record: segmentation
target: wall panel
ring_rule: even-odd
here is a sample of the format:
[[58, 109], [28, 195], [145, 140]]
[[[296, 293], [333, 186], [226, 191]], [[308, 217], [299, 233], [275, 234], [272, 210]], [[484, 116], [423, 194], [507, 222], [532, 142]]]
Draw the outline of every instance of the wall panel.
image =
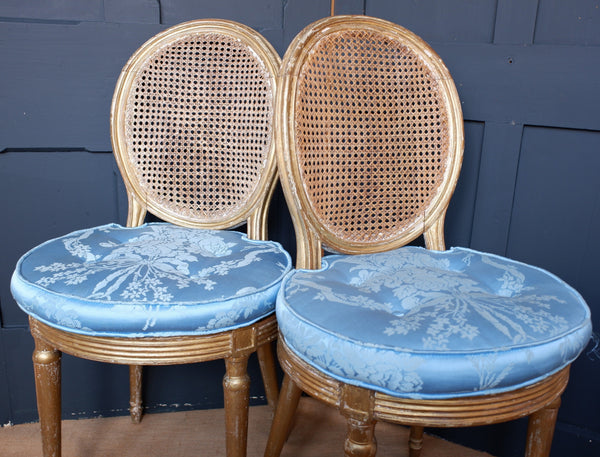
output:
[[600, 258], [600, 245], [596, 239], [598, 233], [591, 230], [599, 224], [600, 182], [597, 175], [600, 170], [600, 132], [583, 131], [537, 127], [524, 127], [507, 249], [507, 254], [520, 260], [547, 268], [575, 286], [581, 286], [580, 273], [595, 266], [584, 262], [585, 253], [591, 253], [590, 258]]
[[[16, 424], [30, 422], [37, 420], [35, 389], [32, 360], [31, 355], [35, 346], [27, 328], [3, 328], [1, 340], [3, 347], [7, 377], [6, 389], [9, 395], [9, 402], [10, 407], [8, 420], [3, 418], [3, 424], [9, 421]], [[1, 412], [0, 417], [5, 416]]]
[[502, 255], [506, 255], [506, 246], [514, 197], [514, 187], [517, 171], [523, 126], [519, 124], [486, 122], [481, 157], [470, 247]]
[[156, 0], [104, 0], [104, 19], [106, 22], [127, 23], [140, 23], [157, 24], [161, 22], [161, 2]]
[[0, 123], [3, 127], [3, 134], [0, 138], [0, 151], [7, 148], [75, 148], [103, 151], [111, 151], [109, 124], [110, 105], [115, 84], [122, 68], [131, 54], [146, 40], [165, 26], [129, 24], [125, 26], [103, 23], [87, 22], [74, 25], [68, 24], [1, 23], [0, 55], [3, 63], [1, 78], [3, 90], [0, 94]]
[[403, 26], [407, 28], [429, 41], [481, 43], [491, 43], [493, 36], [497, 0], [455, 0], [451, 1], [443, 0], [422, 0], [418, 1], [408, 0], [366, 0], [366, 15], [384, 18]]
[[474, 122], [465, 122], [465, 148], [461, 171], [455, 192], [450, 203], [446, 220], [445, 235], [447, 247], [458, 246], [471, 246], [471, 236], [477, 191], [477, 186], [480, 166], [485, 124]]
[[432, 46], [446, 63], [458, 87], [466, 120], [539, 125], [595, 130], [600, 130], [600, 118], [597, 114], [597, 108], [600, 104], [600, 68], [600, 47], [587, 47], [495, 45], [463, 44], [433, 42]]
[[0, 154], [0, 195], [5, 196], [0, 203], [0, 212], [4, 218], [0, 228], [0, 259], [0, 298], [2, 307], [3, 325], [7, 327], [27, 325], [26, 316], [15, 304], [9, 289], [10, 276], [19, 257], [34, 246], [50, 238], [62, 235], [77, 229], [119, 221], [119, 208], [117, 204], [117, 186], [115, 165], [113, 155], [108, 153], [62, 152], [29, 152], [21, 151]]
[[538, 10], [534, 41], [537, 44], [567, 45], [600, 46], [600, 2], [596, 0], [539, 0]]
[[[507, 256], [545, 268], [575, 287], [584, 297], [592, 309], [592, 319], [595, 329], [600, 325], [599, 295], [596, 281], [590, 281], [592, 276], [598, 274], [597, 260], [600, 256], [600, 243], [598, 239], [600, 224], [600, 181], [597, 176], [600, 169], [600, 132], [525, 126], [524, 129], [507, 246]], [[564, 398], [565, 407], [560, 410], [560, 420], [583, 429], [600, 425], [600, 416], [597, 412], [581, 410], [573, 406], [594, 395], [596, 388], [589, 378], [600, 370], [593, 358], [584, 353], [573, 365], [569, 389]], [[584, 392], [588, 393], [577, 399]]]
[[104, 15], [103, 0], [87, 0], [83, 2], [79, 0], [66, 0], [58, 1], [36, 0], [3, 0], [0, 4], [0, 16], [1, 20], [21, 20], [56, 21], [103, 21]]
[[[330, 14], [330, 7], [329, 3], [322, 0], [309, 0], [299, 1], [288, 1], [284, 3], [283, 30], [283, 35], [286, 48], [292, 40], [301, 30], [312, 22]], [[284, 48], [282, 55], [285, 51]]]
[[[12, 413], [11, 404], [11, 397], [10, 390], [8, 385], [9, 381], [9, 373], [6, 360], [10, 350], [5, 340], [5, 334], [7, 333], [0, 328], [0, 426], [8, 425], [14, 423], [14, 416]], [[17, 352], [21, 353], [23, 351], [19, 348]], [[15, 376], [11, 371], [10, 377]]]
[[162, 11], [161, 18], [163, 24], [171, 25], [198, 18], [222, 18], [241, 22], [256, 29], [273, 28], [280, 28], [283, 4], [280, 0], [256, 0], [241, 2], [237, 0], [220, 0], [211, 2], [192, 0], [161, 0], [161, 7]]

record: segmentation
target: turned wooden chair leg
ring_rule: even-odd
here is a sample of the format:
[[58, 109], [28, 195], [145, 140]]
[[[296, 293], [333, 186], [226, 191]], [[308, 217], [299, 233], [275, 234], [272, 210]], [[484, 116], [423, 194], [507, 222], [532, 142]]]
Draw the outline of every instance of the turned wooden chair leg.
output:
[[257, 347], [257, 353], [267, 400], [270, 407], [274, 410], [276, 409], [279, 393], [278, 382], [272, 345], [270, 342]]
[[419, 457], [420, 455], [423, 443], [424, 427], [418, 426], [410, 426], [409, 443], [409, 457]]
[[377, 450], [377, 444], [375, 440], [375, 425], [376, 421], [373, 418], [374, 392], [369, 390], [347, 384], [343, 384], [342, 391], [340, 397], [340, 413], [346, 417], [347, 430], [344, 445], [344, 457], [374, 457]]
[[40, 420], [43, 457], [60, 457], [61, 453], [61, 352], [57, 350], [35, 336], [35, 348], [33, 357], [38, 412]]
[[130, 365], [129, 368], [130, 390], [130, 416], [133, 423], [140, 424], [143, 411], [142, 400], [142, 365]]
[[529, 418], [526, 449], [526, 457], [548, 457], [550, 453], [555, 426], [558, 412], [562, 400], [558, 396], [555, 400], [542, 409], [535, 412]]
[[249, 398], [249, 389], [250, 381], [247, 372], [247, 368], [248, 356], [241, 357], [230, 357], [225, 359], [226, 367], [226, 374], [223, 381], [226, 430], [226, 453], [227, 457], [246, 457]]
[[375, 457], [377, 447], [374, 432], [376, 421], [373, 417], [374, 395], [372, 391], [351, 385], [345, 384], [342, 388], [340, 399], [340, 413], [347, 418], [347, 432], [344, 447], [345, 457]]
[[344, 448], [344, 453], [345, 457], [375, 457], [377, 447], [374, 432], [376, 421], [369, 419], [351, 417], [347, 417], [347, 433]]
[[301, 389], [285, 374], [283, 381], [278, 403], [265, 450], [264, 457], [279, 457], [283, 447], [291, 431], [295, 413], [302, 393]]

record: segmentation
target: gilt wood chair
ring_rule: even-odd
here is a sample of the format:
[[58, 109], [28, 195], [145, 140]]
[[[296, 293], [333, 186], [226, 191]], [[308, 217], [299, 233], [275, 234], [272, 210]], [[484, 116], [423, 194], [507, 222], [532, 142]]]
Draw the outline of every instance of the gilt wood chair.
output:
[[[302, 391], [336, 408], [347, 418], [346, 457], [375, 456], [374, 424], [380, 420], [412, 426], [409, 441], [410, 456], [419, 456], [424, 426], [458, 427], [497, 423], [529, 415], [527, 457], [548, 456], [561, 394], [567, 384], [569, 367], [589, 340], [591, 330], [589, 309], [578, 293], [548, 272], [509, 259], [464, 248], [445, 250], [443, 231], [445, 213], [459, 173], [463, 149], [463, 120], [458, 96], [450, 74], [437, 54], [414, 33], [386, 21], [362, 16], [338, 16], [320, 20], [305, 28], [290, 45], [282, 63], [276, 115], [276, 132], [280, 178], [293, 219], [297, 240], [297, 268], [283, 280], [276, 306], [279, 329], [278, 354], [285, 376], [265, 455], [275, 457], [281, 452]], [[405, 245], [423, 234], [426, 248]]]
[[[92, 360], [130, 365], [131, 413], [135, 422], [141, 418], [141, 366], [191, 363], [224, 358], [227, 372], [223, 380], [228, 457], [246, 455], [249, 385], [247, 361], [250, 354], [257, 351], [268, 401], [274, 408], [279, 393], [271, 344], [278, 336], [273, 303], [282, 278], [291, 267], [291, 259], [278, 243], [267, 241], [267, 210], [276, 182], [273, 130], [274, 102], [280, 58], [264, 38], [250, 28], [230, 21], [198, 20], [171, 27], [147, 41], [129, 60], [118, 79], [111, 109], [111, 132], [114, 154], [126, 186], [129, 202], [127, 227], [111, 224], [78, 231], [41, 244], [19, 260], [11, 285], [14, 298], [29, 317], [35, 348], [33, 356], [44, 456], [60, 456], [60, 352]], [[143, 223], [148, 211], [164, 222]], [[229, 229], [247, 223], [247, 234]]]

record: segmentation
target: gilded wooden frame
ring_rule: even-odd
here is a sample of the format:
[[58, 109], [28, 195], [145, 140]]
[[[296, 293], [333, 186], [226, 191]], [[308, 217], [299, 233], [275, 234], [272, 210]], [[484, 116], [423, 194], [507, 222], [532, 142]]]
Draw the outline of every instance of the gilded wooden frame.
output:
[[[432, 48], [411, 32], [384, 20], [362, 16], [334, 16], [315, 22], [305, 29], [293, 40], [283, 60], [280, 81], [280, 89], [277, 94], [276, 128], [277, 156], [281, 182], [295, 227], [298, 246], [297, 268], [317, 268], [320, 264], [321, 243], [338, 252], [353, 254], [390, 250], [404, 245], [424, 233], [430, 249], [444, 250], [443, 229], [443, 219], [459, 175], [462, 162], [464, 138], [460, 101], [452, 79], [445, 65]], [[428, 214], [394, 240], [381, 243], [364, 243], [348, 242], [334, 236], [319, 224], [313, 212], [302, 187], [300, 173], [294, 159], [295, 138], [294, 113], [296, 102], [295, 89], [303, 62], [315, 42], [330, 34], [349, 29], [372, 30], [404, 42], [419, 53], [425, 56], [433, 71], [438, 74], [449, 116], [450, 149], [444, 184], [437, 194]]]
[[150, 39], [132, 55], [123, 69], [117, 82], [111, 106], [111, 136], [114, 154], [127, 188], [129, 203], [128, 226], [141, 225], [147, 210], [163, 220], [187, 227], [222, 229], [234, 227], [248, 221], [249, 237], [255, 239], [267, 239], [263, 229], [266, 225], [266, 214], [269, 201], [275, 186], [276, 162], [274, 151], [275, 141], [271, 142], [269, 155], [261, 181], [244, 210], [223, 219], [213, 219], [207, 218], [194, 220], [160, 207], [147, 199], [144, 191], [136, 178], [132, 163], [127, 159], [126, 128], [125, 118], [127, 98], [140, 65], [158, 49], [174, 41], [191, 33], [214, 33], [227, 35], [246, 43], [250, 43], [254, 52], [266, 66], [271, 76], [272, 95], [273, 99], [277, 90], [277, 78], [280, 62], [280, 58], [270, 43], [254, 30], [236, 22], [224, 20], [198, 20], [180, 24], [170, 28]]
[[[306, 28], [295, 38], [283, 59], [277, 103], [276, 125], [278, 166], [282, 185], [295, 227], [297, 240], [297, 268], [320, 269], [324, 246], [343, 253], [354, 254], [384, 251], [402, 246], [423, 234], [427, 248], [439, 250], [445, 249], [443, 230], [444, 217], [460, 171], [463, 152], [463, 124], [460, 102], [452, 78], [441, 60], [429, 46], [409, 31], [383, 20], [364, 16], [336, 16], [317, 21]], [[392, 37], [405, 43], [425, 60], [438, 76], [449, 114], [449, 147], [445, 180], [434, 199], [430, 209], [417, 224], [409, 227], [394, 240], [383, 243], [350, 243], [332, 236], [318, 221], [305, 194], [304, 184], [296, 162], [295, 113], [297, 85], [303, 62], [315, 43], [329, 35], [344, 30], [370, 30]], [[411, 426], [409, 445], [411, 457], [420, 456], [424, 426], [449, 427], [475, 426], [506, 421], [529, 415], [529, 424], [526, 457], [548, 457], [561, 395], [568, 382], [569, 366], [530, 386], [494, 395], [475, 396], [438, 400], [420, 400], [395, 397], [335, 380], [302, 360], [286, 346], [285, 335], [280, 334], [278, 342], [278, 354], [285, 376], [276, 413], [264, 457], [278, 457], [293, 423], [293, 416], [302, 391], [338, 409], [347, 419], [347, 432], [343, 455], [350, 457], [373, 457], [377, 453], [373, 427], [378, 419]]]
[[[130, 365], [131, 415], [134, 422], [139, 422], [142, 414], [141, 386], [143, 365], [162, 365], [192, 363], [218, 359], [225, 359], [226, 374], [222, 382], [225, 394], [226, 444], [228, 457], [242, 457], [246, 455], [249, 392], [249, 378], [247, 374], [247, 361], [251, 353], [257, 352], [268, 402], [273, 408], [277, 401], [278, 385], [271, 343], [277, 338], [276, 316], [272, 315], [246, 327], [210, 335], [151, 338], [119, 338], [82, 335], [54, 328], [30, 317], [30, 328], [35, 341], [35, 348], [33, 356], [38, 407], [42, 432], [43, 457], [61, 456], [61, 382], [60, 361], [62, 352], [86, 359], [110, 363]], [[126, 185], [129, 203], [127, 226], [132, 227], [142, 224], [148, 210], [165, 221], [186, 227], [216, 229], [227, 229], [246, 222], [249, 239], [267, 240], [267, 211], [276, 183], [275, 141], [271, 140], [268, 156], [258, 185], [243, 211], [221, 219], [190, 219], [154, 205], [144, 197], [144, 192], [137, 182], [131, 163], [126, 159], [125, 124], [125, 108], [127, 96], [140, 63], [159, 49], [186, 34], [216, 33], [225, 35], [246, 44], [265, 66], [270, 79], [272, 104], [276, 93], [280, 58], [265, 38], [251, 28], [235, 22], [222, 20], [195, 20], [172, 27], [150, 39], [137, 50], [125, 66], [117, 82], [111, 109], [111, 132], [114, 154]]]

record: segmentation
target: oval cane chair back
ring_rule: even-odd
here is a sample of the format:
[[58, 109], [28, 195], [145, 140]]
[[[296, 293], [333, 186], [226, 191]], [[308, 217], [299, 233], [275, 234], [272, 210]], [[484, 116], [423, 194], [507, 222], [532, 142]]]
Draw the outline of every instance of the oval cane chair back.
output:
[[[274, 154], [273, 127], [275, 89], [279, 58], [269, 43], [252, 30], [237, 23], [205, 20], [175, 26], [151, 39], [131, 57], [118, 80], [112, 104], [112, 135], [114, 152], [128, 191], [132, 211], [140, 207], [149, 211], [164, 220], [185, 226], [220, 229], [234, 227], [244, 222], [258, 211], [263, 212], [271, 194], [276, 171]], [[134, 223], [141, 222], [138, 215]]]
[[[285, 277], [278, 295], [276, 309], [279, 329], [278, 354], [285, 377], [264, 457], [277, 457], [283, 448], [302, 391], [338, 409], [347, 418], [346, 457], [375, 456], [374, 424], [378, 419], [411, 426], [410, 456], [419, 456], [424, 426], [463, 427], [499, 422], [530, 415], [527, 456], [547, 457], [560, 396], [567, 383], [569, 366], [588, 342], [591, 330], [589, 309], [578, 293], [548, 272], [505, 258], [460, 247], [445, 250], [443, 227], [448, 204], [457, 182], [463, 154], [463, 120], [456, 88], [443, 62], [425, 42], [411, 32], [387, 21], [364, 16], [334, 16], [310, 24], [295, 38], [283, 58], [276, 112], [277, 157], [281, 182], [293, 220], [297, 239], [297, 269]], [[427, 248], [404, 246], [422, 234]]]
[[[127, 227], [111, 224], [78, 231], [44, 243], [20, 258], [11, 285], [16, 301], [30, 317], [31, 330], [35, 340], [34, 363], [44, 456], [60, 456], [60, 367], [61, 351], [92, 360], [130, 365], [131, 417], [137, 423], [142, 415], [142, 367], [225, 359], [224, 386], [227, 457], [243, 457], [246, 453], [249, 392], [248, 357], [257, 351], [268, 403], [274, 408], [278, 394], [277, 376], [271, 345], [278, 334], [273, 304], [282, 278], [291, 268], [291, 258], [278, 243], [267, 240], [267, 208], [277, 181], [273, 121], [280, 58], [263, 36], [242, 24], [221, 20], [196, 20], [169, 28], [144, 43], [127, 62], [117, 82], [111, 109], [111, 130], [114, 153], [126, 187], [129, 205]], [[143, 224], [147, 211], [163, 221]], [[247, 234], [228, 229], [247, 223]]]
[[[360, 28], [351, 26], [343, 17], [327, 21], [326, 29], [317, 24], [314, 29], [297, 37], [290, 47], [294, 52], [286, 57], [282, 89], [279, 94], [278, 116], [281, 172], [286, 174], [283, 185], [289, 198], [295, 200], [291, 210], [300, 212], [309, 225], [305, 230], [316, 235], [327, 247], [344, 254], [381, 251], [404, 245], [427, 231], [443, 218], [459, 174], [463, 148], [463, 127], [459, 99], [449, 71], [429, 46], [409, 31], [382, 21], [371, 19], [358, 22]], [[297, 225], [301, 226], [299, 214], [294, 214]], [[301, 233], [299, 238], [311, 238]]]

